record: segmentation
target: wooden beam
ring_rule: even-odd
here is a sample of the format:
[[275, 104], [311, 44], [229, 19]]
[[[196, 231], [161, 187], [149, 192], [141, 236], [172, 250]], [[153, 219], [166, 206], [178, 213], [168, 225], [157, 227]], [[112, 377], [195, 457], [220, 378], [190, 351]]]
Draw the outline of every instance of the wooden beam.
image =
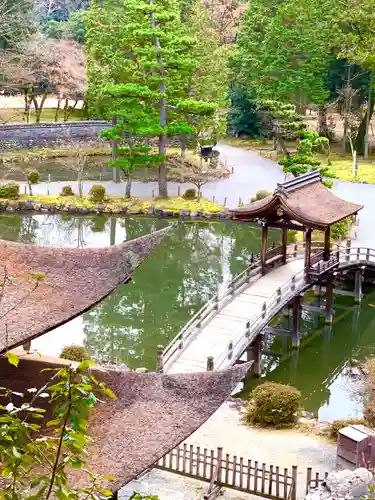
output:
[[282, 228], [282, 243], [283, 255], [282, 253], [283, 259], [283, 263], [286, 264], [287, 258], [287, 241], [288, 229], [289, 228], [286, 227]]
[[268, 229], [267, 223], [263, 223], [262, 230], [262, 237], [261, 256], [262, 274], [266, 273], [265, 272], [266, 256], [267, 249]]
[[325, 231], [324, 234], [324, 259], [325, 261], [329, 260], [330, 254], [330, 238], [331, 230], [330, 226], [328, 226]]
[[306, 242], [305, 249], [305, 269], [307, 269], [307, 271], [310, 267], [311, 255], [311, 237], [312, 231], [309, 227], [306, 231], [305, 236], [305, 244]]

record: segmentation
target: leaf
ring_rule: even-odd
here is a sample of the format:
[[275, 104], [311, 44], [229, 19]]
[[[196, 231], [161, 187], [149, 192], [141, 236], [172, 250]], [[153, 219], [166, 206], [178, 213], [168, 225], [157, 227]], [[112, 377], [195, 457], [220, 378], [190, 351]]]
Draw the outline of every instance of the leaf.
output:
[[87, 360], [85, 360], [78, 365], [76, 369], [76, 372], [79, 373], [86, 371], [89, 367], [95, 364], [94, 362]]
[[8, 362], [12, 365], [16, 367], [18, 367], [19, 361], [19, 357], [12, 351], [8, 351], [7, 354]]
[[110, 481], [114, 481], [115, 479], [115, 477], [113, 476], [104, 476], [104, 479]]
[[118, 397], [107, 387], [101, 387], [101, 390], [103, 394], [112, 399], [116, 399]]

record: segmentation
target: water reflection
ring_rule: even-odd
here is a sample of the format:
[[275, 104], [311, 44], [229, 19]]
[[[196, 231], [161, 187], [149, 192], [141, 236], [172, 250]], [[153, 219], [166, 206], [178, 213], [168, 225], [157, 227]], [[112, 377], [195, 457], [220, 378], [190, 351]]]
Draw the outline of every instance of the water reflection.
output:
[[[65, 343], [84, 342], [98, 360], [123, 362], [132, 367], [144, 366], [154, 369], [156, 348], [157, 344], [167, 344], [188, 320], [220, 287], [224, 287], [232, 278], [246, 267], [252, 252], [257, 253], [260, 247], [260, 230], [231, 223], [213, 223], [193, 223], [179, 224], [134, 275], [132, 283], [121, 286], [98, 306], [64, 326], [34, 341], [32, 346], [47, 354], [58, 354]], [[57, 215], [15, 216], [1, 215], [0, 220], [0, 238], [50, 246], [81, 247], [106, 246], [135, 238], [165, 226], [168, 222], [164, 220], [140, 218], [78, 217]], [[270, 238], [279, 238], [276, 231]]]

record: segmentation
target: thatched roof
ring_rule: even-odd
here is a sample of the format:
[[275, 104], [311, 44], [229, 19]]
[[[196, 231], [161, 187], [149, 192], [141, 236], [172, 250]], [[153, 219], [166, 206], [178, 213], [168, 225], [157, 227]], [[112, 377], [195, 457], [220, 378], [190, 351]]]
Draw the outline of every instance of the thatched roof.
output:
[[355, 214], [364, 207], [357, 204], [346, 201], [338, 197], [322, 183], [321, 175], [319, 171], [314, 171], [287, 182], [279, 184], [277, 188], [273, 194], [263, 199], [256, 201], [245, 207], [232, 210], [232, 214], [238, 219], [262, 218], [274, 221], [286, 217], [305, 226], [318, 229], [322, 229], [344, 219], [349, 216]]
[[[167, 228], [122, 244], [104, 248], [77, 249], [63, 248], [50, 248], [0, 241], [0, 261], [2, 267], [0, 281], [4, 286], [0, 291], [0, 353], [33, 339], [68, 321], [84, 312], [103, 299], [119, 285], [127, 282], [133, 272], [159, 243], [170, 228]], [[46, 276], [38, 282], [38, 273], [42, 273]]]
[[[95, 376], [104, 381], [117, 395], [117, 399], [106, 401], [96, 407], [89, 422], [89, 435], [94, 439], [88, 450], [88, 470], [101, 476], [112, 475], [117, 479], [106, 486], [115, 492], [188, 437], [198, 428], [218, 409], [247, 371], [248, 363], [226, 371], [167, 375], [152, 373], [140, 374], [132, 372], [96, 372]], [[1, 385], [26, 394], [22, 402], [26, 402], [28, 395], [26, 389], [32, 387], [41, 387], [51, 376], [50, 372], [39, 373], [42, 369], [52, 365], [28, 356], [21, 358], [18, 368], [11, 366], [5, 358], [0, 358], [0, 373]], [[74, 471], [75, 484], [86, 485], [86, 475], [79, 471]]]

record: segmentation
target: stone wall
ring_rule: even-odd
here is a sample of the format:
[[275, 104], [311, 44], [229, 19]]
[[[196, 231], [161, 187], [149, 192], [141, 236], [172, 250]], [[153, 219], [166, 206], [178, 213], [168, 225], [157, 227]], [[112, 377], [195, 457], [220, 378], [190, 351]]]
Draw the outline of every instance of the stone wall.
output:
[[109, 122], [99, 120], [97, 121], [63, 122], [39, 124], [9, 124], [0, 126], [0, 151], [30, 148], [56, 147], [69, 145], [77, 143], [82, 143], [82, 141], [90, 139], [98, 139], [101, 131], [111, 126]]

